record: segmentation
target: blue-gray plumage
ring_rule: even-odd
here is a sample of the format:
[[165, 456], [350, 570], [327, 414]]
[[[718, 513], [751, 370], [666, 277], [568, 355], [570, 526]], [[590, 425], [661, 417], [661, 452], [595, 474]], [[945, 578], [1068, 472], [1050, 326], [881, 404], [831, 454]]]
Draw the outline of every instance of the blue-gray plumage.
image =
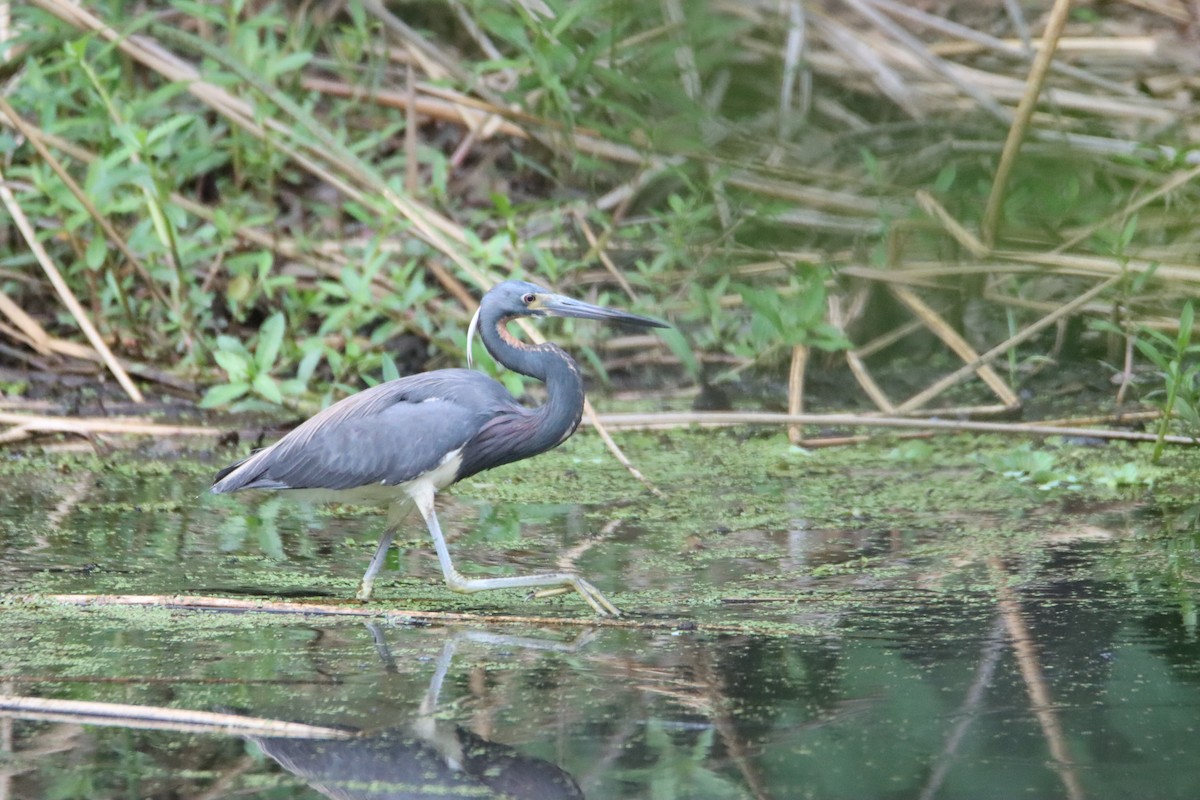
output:
[[573, 300], [523, 281], [507, 281], [493, 288], [483, 298], [468, 330], [468, 349], [477, 329], [486, 348], [500, 364], [546, 383], [548, 400], [535, 410], [524, 407], [497, 381], [470, 369], [444, 369], [390, 381], [343, 399], [305, 422], [276, 443], [218, 472], [212, 490], [216, 494], [248, 489], [296, 490], [316, 500], [381, 503], [389, 506], [388, 525], [364, 578], [358, 597], [367, 600], [399, 524], [415, 504], [433, 537], [447, 585], [464, 593], [497, 588], [552, 587], [576, 590], [599, 614], [618, 614], [616, 608], [595, 588], [575, 574], [567, 572], [468, 580], [454, 568], [434, 511], [433, 497], [439, 489], [487, 469], [536, 455], [562, 443], [579, 425], [584, 401], [582, 381], [573, 359], [554, 344], [524, 345], [510, 335], [506, 324], [518, 317], [562, 316], [613, 321], [646, 327], [667, 327], [661, 321]]

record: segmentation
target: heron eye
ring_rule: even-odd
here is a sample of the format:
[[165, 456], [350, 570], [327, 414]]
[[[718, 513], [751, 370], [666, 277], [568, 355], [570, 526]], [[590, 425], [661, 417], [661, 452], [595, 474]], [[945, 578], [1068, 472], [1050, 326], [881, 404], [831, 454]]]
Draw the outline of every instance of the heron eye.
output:
[[535, 294], [531, 293], [526, 293], [522, 298], [522, 302], [528, 305], [532, 304], [536, 298]]

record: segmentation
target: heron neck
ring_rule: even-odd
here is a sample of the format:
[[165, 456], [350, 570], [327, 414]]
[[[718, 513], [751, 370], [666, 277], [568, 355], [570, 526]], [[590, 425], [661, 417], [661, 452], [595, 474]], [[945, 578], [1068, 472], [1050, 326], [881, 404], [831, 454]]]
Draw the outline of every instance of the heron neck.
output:
[[565, 351], [553, 344], [524, 345], [507, 332], [506, 326], [512, 317], [499, 317], [488, 322], [483, 339], [485, 346], [498, 363], [521, 374], [542, 381], [547, 387], [547, 401], [531, 413], [539, 420], [529, 444], [537, 453], [556, 445], [577, 428], [581, 417], [584, 400], [583, 383], [576, 363]]

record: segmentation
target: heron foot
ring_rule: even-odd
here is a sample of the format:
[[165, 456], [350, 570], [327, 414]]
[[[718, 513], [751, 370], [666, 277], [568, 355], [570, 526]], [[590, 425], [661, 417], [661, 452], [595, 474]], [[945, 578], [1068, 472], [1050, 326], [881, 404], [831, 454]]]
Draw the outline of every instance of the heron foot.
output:
[[620, 616], [621, 612], [597, 589], [587, 581], [572, 573], [555, 573], [495, 578], [469, 579], [456, 572], [445, 575], [447, 586], [452, 592], [469, 593], [494, 589], [550, 587], [533, 592], [534, 597], [542, 597], [574, 591], [598, 614], [602, 616]]
[[532, 597], [539, 599], [561, 595], [571, 591], [576, 591], [599, 615], [617, 617], [621, 616], [620, 610], [614, 605], [595, 586], [583, 579], [576, 576], [572, 584], [539, 590], [532, 593]]

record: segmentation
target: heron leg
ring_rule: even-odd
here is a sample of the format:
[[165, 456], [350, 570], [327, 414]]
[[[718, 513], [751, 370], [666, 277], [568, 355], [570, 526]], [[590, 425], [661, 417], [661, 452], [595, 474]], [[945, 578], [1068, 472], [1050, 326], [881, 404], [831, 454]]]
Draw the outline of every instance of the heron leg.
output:
[[370, 599], [375, 579], [385, 563], [388, 550], [403, 520], [411, 512], [412, 504], [410, 500], [405, 499], [392, 504], [388, 511], [387, 527], [382, 535], [376, 550], [368, 567], [363, 577], [360, 589], [356, 596], [358, 600], [365, 601]]
[[382, 536], [370, 563], [362, 579], [361, 585], [356, 597], [359, 600], [365, 601], [370, 599], [375, 579], [386, 560], [387, 553], [396, 533], [396, 528], [390, 524]]
[[425, 490], [417, 489], [412, 497], [425, 522], [433, 540], [448, 589], [461, 593], [470, 593], [495, 589], [559, 587], [560, 591], [574, 590], [601, 616], [620, 616], [620, 612], [599, 590], [576, 574], [567, 572], [543, 573], [521, 576], [471, 579], [462, 575], [454, 566], [434, 509], [434, 494], [431, 487]]

